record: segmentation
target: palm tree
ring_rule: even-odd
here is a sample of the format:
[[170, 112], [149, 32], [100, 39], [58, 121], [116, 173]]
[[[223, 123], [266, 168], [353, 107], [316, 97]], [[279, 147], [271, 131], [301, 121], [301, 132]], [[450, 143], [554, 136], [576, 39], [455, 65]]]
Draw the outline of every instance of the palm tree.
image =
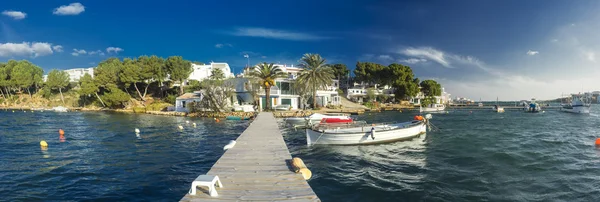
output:
[[258, 64], [249, 74], [249, 76], [256, 78], [261, 86], [264, 88], [266, 97], [266, 109], [270, 109], [270, 93], [271, 87], [275, 85], [275, 79], [279, 78], [283, 78], [287, 76], [278, 66], [274, 66], [274, 63], [269, 63], [263, 62], [262, 64]]
[[313, 93], [313, 107], [318, 107], [316, 98], [317, 96], [317, 90], [323, 88], [332, 83], [332, 79], [334, 78], [334, 72], [331, 67], [326, 64], [326, 60], [318, 54], [307, 53], [302, 57], [300, 66], [303, 67], [297, 79], [298, 83], [310, 86]]

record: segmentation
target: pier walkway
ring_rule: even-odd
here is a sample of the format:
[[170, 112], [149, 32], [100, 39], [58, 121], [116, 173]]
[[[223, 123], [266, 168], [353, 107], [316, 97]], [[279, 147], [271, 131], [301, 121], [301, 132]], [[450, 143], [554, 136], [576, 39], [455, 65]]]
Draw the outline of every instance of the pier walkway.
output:
[[[307, 182], [301, 175], [293, 172], [289, 167], [287, 161], [291, 161], [292, 157], [285, 143], [282, 135], [278, 127], [277, 122], [272, 113], [261, 112], [251, 124], [237, 139], [236, 145], [231, 149], [227, 150], [219, 160], [212, 167], [206, 175], [215, 175], [219, 177], [223, 185], [223, 188], [216, 188], [219, 197], [211, 197], [208, 192], [204, 187], [199, 187], [195, 196], [188, 194], [181, 199], [181, 201], [237, 201], [250, 200], [254, 201], [258, 200], [263, 201], [320, 201]], [[188, 186], [191, 186], [192, 180], [191, 178]]]

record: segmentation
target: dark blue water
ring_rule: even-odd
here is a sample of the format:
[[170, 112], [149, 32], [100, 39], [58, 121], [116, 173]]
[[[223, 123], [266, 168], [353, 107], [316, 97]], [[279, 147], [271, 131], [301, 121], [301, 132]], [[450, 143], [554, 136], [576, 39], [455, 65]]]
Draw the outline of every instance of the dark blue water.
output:
[[[217, 123], [208, 119], [194, 119], [179, 117], [90, 112], [86, 113], [24, 112], [20, 111], [14, 112], [1, 110], [0, 115], [0, 201], [173, 201], [177, 201], [186, 194], [190, 187], [191, 181], [200, 174], [206, 173], [223, 153], [222, 147], [231, 140], [237, 138], [247, 126], [248, 122], [232, 121], [224, 121]], [[66, 142], [59, 142], [58, 128], [65, 129]], [[49, 143], [48, 149], [44, 152], [39, 145], [41, 139]], [[141, 129], [141, 139], [136, 138], [134, 128]], [[198, 123], [196, 128], [186, 124], [187, 120]], [[177, 129], [178, 124], [186, 127], [182, 132]]]
[[[440, 132], [428, 133], [426, 137], [410, 141], [379, 145], [357, 146], [318, 146], [307, 147], [303, 132], [284, 129], [285, 138], [294, 156], [301, 157], [314, 174], [309, 184], [323, 201], [600, 201], [600, 150], [595, 147], [594, 142], [600, 135], [600, 106], [594, 105], [591, 115], [578, 115], [555, 111], [537, 114], [530, 114], [519, 111], [509, 111], [499, 114], [488, 111], [453, 111], [447, 114], [434, 114], [433, 121], [441, 130]], [[362, 115], [357, 118], [371, 122], [386, 122], [396, 120], [410, 120], [414, 113], [383, 112]]]

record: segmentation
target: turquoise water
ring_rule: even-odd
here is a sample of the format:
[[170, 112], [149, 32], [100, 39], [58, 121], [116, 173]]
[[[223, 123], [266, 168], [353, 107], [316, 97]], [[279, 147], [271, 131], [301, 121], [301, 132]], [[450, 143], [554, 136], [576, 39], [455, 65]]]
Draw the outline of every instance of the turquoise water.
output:
[[[428, 133], [426, 137], [410, 141], [379, 145], [357, 146], [318, 146], [307, 147], [303, 131], [284, 130], [286, 140], [294, 156], [301, 157], [314, 174], [309, 183], [319, 197], [324, 201], [600, 201], [600, 150], [595, 147], [594, 142], [600, 135], [600, 106], [594, 105], [591, 115], [578, 115], [555, 111], [537, 114], [526, 113], [519, 111], [509, 111], [499, 114], [488, 111], [452, 111], [447, 114], [433, 114], [433, 121], [441, 130], [440, 132]], [[356, 118], [372, 122], [386, 122], [396, 120], [409, 120], [415, 113], [384, 112], [360, 115]]]
[[[14, 113], [1, 110], [0, 115], [0, 201], [177, 201], [186, 194], [190, 187], [191, 181], [200, 174], [206, 173], [223, 153], [222, 147], [239, 136], [248, 125], [247, 121], [224, 121], [217, 123], [208, 119], [194, 119], [179, 117], [90, 112], [86, 113], [75, 112], [71, 113], [37, 112], [33, 113], [18, 111]], [[66, 142], [59, 142], [58, 128], [65, 129]], [[40, 140], [48, 141], [49, 146], [46, 151], [40, 150]], [[140, 139], [136, 138], [133, 128], [139, 128], [141, 132]], [[188, 120], [197, 123], [197, 128], [193, 128], [191, 124], [185, 124]], [[186, 127], [182, 132], [177, 128], [178, 124]]]

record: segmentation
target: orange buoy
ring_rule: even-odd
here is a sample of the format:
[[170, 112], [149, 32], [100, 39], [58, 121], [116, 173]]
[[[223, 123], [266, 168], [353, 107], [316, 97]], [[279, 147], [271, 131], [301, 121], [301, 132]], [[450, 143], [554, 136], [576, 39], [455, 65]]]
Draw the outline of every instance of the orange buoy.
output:
[[215, 118], [215, 120], [217, 123], [221, 121], [217, 118]]
[[597, 138], [595, 142], [596, 147], [597, 146], [600, 146], [600, 138]]
[[424, 119], [423, 116], [417, 115], [414, 117], [414, 120], [422, 121]]
[[63, 129], [59, 129], [59, 135], [63, 136], [64, 134], [64, 130]]

